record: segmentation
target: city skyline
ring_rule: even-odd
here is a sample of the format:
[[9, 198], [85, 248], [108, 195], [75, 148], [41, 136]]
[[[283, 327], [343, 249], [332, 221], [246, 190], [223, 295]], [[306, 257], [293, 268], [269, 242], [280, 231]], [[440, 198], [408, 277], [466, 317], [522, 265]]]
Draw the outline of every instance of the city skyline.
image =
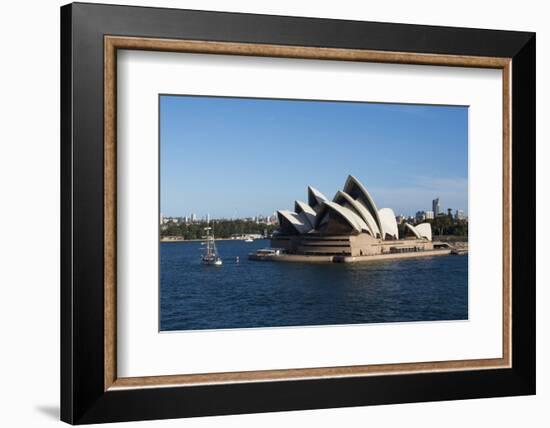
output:
[[397, 215], [413, 216], [419, 211], [429, 211], [433, 199], [439, 197], [442, 213], [450, 208], [468, 213], [467, 196], [467, 107], [253, 99], [162, 95], [160, 99], [161, 189], [161, 211], [165, 217], [183, 217], [195, 212], [198, 217], [223, 218], [242, 218], [266, 215], [287, 206], [289, 199], [307, 200], [306, 187], [311, 184], [331, 199], [338, 188], [343, 174], [354, 174], [365, 182], [381, 207], [392, 206]]
[[[237, 217], [216, 217], [212, 216], [208, 213], [200, 215], [194, 212], [176, 215], [164, 215], [164, 213], [160, 212], [161, 219], [185, 219], [191, 222], [200, 221], [236, 220], [251, 220], [276, 218], [277, 210], [275, 210], [271, 213], [259, 213]], [[396, 217], [413, 218], [418, 218], [422, 216], [426, 219], [433, 219], [439, 215], [447, 215], [449, 209], [452, 213], [453, 217], [460, 219], [467, 218], [467, 214], [463, 209], [450, 207], [437, 212], [433, 211], [434, 201], [439, 201], [439, 197], [432, 201], [432, 210], [419, 210], [414, 213], [395, 213]]]

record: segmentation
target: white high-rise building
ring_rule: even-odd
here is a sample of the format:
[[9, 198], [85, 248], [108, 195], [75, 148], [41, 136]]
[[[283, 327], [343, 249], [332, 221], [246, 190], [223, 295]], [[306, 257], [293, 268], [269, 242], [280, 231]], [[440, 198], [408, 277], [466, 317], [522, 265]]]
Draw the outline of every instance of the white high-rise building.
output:
[[432, 201], [432, 209], [434, 213], [434, 217], [435, 215], [437, 217], [441, 211], [439, 200], [439, 196]]

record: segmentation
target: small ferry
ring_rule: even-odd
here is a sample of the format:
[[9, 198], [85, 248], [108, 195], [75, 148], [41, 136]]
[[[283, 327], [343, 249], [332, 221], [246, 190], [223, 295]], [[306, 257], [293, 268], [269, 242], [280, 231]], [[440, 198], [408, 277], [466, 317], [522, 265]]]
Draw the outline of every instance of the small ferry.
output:
[[266, 248], [262, 249], [259, 249], [251, 253], [249, 253], [249, 259], [254, 260], [269, 260], [275, 257], [281, 256], [285, 253], [285, 249], [275, 248]]
[[217, 251], [215, 240], [213, 232], [211, 233], [212, 227], [204, 227], [205, 233], [203, 245], [205, 246], [203, 249], [204, 253], [202, 257], [202, 264], [208, 265], [221, 266], [223, 262]]

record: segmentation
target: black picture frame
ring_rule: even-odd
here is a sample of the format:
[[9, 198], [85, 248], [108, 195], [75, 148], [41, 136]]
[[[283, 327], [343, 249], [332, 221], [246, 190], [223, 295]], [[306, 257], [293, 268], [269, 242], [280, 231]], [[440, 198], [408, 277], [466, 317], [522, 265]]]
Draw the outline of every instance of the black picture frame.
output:
[[[77, 424], [338, 407], [535, 394], [535, 148], [535, 33], [260, 15], [75, 3], [61, 7], [61, 420]], [[118, 390], [104, 390], [104, 253], [103, 239], [104, 233], [103, 68], [105, 35], [359, 49], [436, 54], [507, 57], [512, 58], [512, 208], [512, 230], [512, 368], [491, 370], [474, 370], [374, 376]]]

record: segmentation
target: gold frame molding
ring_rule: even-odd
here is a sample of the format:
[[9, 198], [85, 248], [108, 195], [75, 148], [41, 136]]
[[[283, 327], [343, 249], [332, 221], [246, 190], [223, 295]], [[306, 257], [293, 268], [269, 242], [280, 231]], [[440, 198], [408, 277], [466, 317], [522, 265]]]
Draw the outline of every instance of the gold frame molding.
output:
[[[183, 40], [109, 36], [104, 36], [104, 387], [105, 391], [113, 389], [174, 386], [264, 381], [367, 376], [372, 375], [505, 368], [511, 367], [511, 276], [512, 272], [511, 259], [511, 186], [512, 180], [511, 145], [511, 58], [429, 54], [292, 46]], [[503, 342], [502, 358], [412, 363], [253, 371], [121, 378], [117, 377], [116, 356], [117, 329], [116, 312], [116, 235], [116, 196], [117, 182], [116, 115], [117, 49], [271, 57], [407, 64], [467, 67], [501, 69], [503, 84], [503, 288], [503, 322], [502, 326]]]

